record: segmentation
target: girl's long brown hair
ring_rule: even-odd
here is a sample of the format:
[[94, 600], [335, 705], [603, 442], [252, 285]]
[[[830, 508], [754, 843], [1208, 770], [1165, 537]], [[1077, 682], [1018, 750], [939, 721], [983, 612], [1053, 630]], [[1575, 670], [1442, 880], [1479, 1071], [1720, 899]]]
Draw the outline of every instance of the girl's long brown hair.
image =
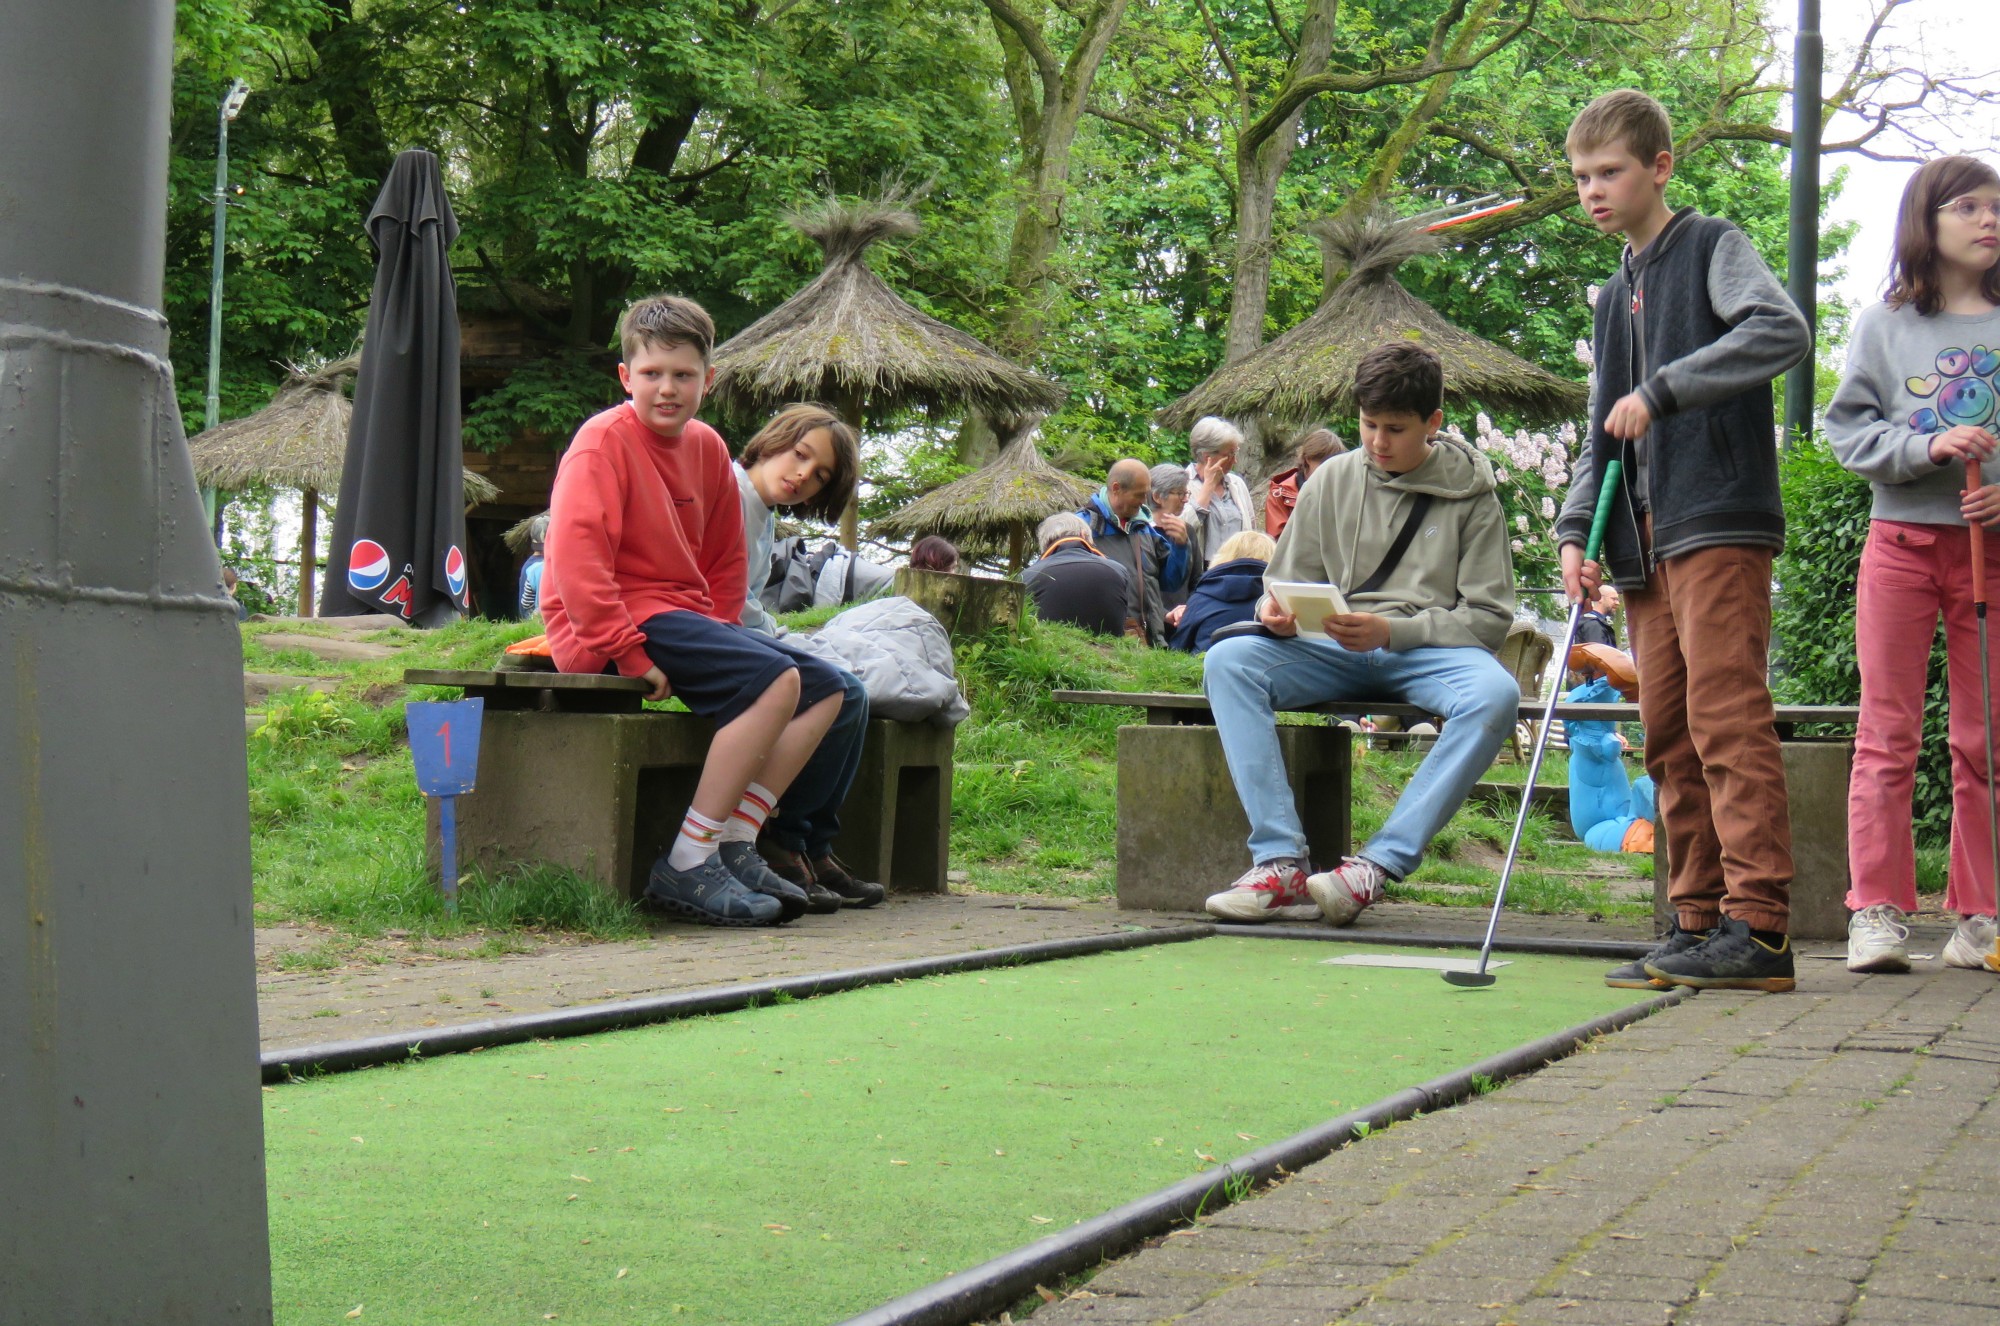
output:
[[[1956, 155], [1935, 159], [1921, 166], [1906, 185], [1899, 210], [1886, 301], [1892, 308], [1914, 303], [1918, 313], [1929, 317], [1943, 309], [1943, 299], [1938, 270], [1937, 241], [1938, 208], [1978, 188], [2000, 186], [2000, 173], [1986, 163], [1970, 156]], [[1981, 289], [1987, 300], [2000, 304], [2000, 263], [1985, 273]]]
[[813, 430], [823, 427], [829, 431], [833, 447], [832, 476], [811, 501], [798, 504], [797, 509], [807, 515], [833, 523], [840, 518], [854, 492], [859, 472], [858, 437], [854, 429], [829, 407], [814, 403], [796, 403], [785, 406], [745, 445], [738, 461], [747, 470], [774, 454], [788, 451]]

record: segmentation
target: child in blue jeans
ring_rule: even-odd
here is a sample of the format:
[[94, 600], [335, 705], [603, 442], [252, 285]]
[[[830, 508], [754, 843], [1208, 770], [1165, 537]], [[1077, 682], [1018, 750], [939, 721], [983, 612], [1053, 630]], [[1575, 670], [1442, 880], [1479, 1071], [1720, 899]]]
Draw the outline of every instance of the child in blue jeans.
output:
[[[1206, 902], [1208, 912], [1231, 921], [1324, 919], [1344, 926], [1417, 867], [1431, 838], [1453, 816], [1511, 731], [1520, 699], [1517, 683], [1495, 657], [1514, 617], [1513, 575], [1507, 534], [1491, 467], [1477, 451], [1435, 433], [1442, 425], [1442, 367], [1435, 353], [1411, 341], [1371, 350], [1357, 365], [1355, 387], [1362, 446], [1325, 462], [1304, 485], [1265, 581], [1329, 583], [1341, 588], [1351, 610], [1302, 627], [1267, 591], [1257, 610], [1264, 634], [1221, 640], [1206, 655], [1204, 682], [1235, 786], [1251, 826], [1252, 869]], [[1444, 719], [1441, 734], [1378, 833], [1334, 870], [1309, 875], [1307, 843], [1286, 778], [1276, 734], [1276, 712], [1328, 701], [1401, 700], [1425, 706]]]

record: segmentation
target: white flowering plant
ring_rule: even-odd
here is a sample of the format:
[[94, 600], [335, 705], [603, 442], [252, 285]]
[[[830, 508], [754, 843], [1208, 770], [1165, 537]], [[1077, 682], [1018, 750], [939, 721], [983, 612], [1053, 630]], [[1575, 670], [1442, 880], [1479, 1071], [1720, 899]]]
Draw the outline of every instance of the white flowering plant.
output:
[[1483, 412], [1476, 417], [1474, 437], [1468, 439], [1457, 425], [1447, 425], [1444, 434], [1483, 453], [1494, 468], [1497, 494], [1507, 518], [1516, 584], [1547, 586], [1559, 583], [1559, 564], [1553, 528], [1570, 481], [1570, 466], [1579, 434], [1576, 425], [1565, 422], [1552, 432], [1520, 430], [1510, 434], [1497, 429]]

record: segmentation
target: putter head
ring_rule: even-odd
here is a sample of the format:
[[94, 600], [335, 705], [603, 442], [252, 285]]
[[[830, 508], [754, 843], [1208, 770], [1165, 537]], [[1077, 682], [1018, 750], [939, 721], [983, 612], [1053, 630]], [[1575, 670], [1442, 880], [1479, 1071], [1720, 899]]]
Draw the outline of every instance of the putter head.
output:
[[1456, 986], [1471, 988], [1483, 988], [1495, 984], [1497, 979], [1494, 975], [1482, 972], [1444, 971], [1442, 975], [1445, 981]]

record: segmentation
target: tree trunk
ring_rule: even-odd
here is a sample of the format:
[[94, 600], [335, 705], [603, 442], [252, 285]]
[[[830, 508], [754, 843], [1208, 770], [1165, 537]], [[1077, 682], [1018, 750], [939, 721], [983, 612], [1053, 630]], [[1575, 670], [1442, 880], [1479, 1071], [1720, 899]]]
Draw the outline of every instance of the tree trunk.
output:
[[302, 531], [299, 555], [300, 572], [298, 606], [298, 616], [313, 617], [316, 597], [313, 591], [313, 582], [316, 570], [317, 517], [318, 495], [316, 489], [306, 488], [303, 493]]

